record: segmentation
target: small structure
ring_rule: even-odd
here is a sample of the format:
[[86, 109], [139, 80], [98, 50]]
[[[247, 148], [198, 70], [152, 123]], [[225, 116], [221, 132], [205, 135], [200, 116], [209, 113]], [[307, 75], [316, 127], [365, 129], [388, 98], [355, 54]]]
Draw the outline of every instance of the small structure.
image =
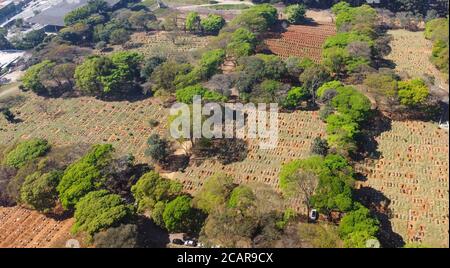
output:
[[16, 50], [0, 50], [0, 70], [4, 68], [8, 68], [10, 65], [14, 63], [22, 57], [25, 53], [24, 51]]

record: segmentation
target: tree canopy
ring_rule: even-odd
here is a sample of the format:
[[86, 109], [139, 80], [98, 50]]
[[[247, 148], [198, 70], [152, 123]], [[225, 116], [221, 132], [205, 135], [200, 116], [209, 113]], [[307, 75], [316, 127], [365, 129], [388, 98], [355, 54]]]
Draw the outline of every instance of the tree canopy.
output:
[[74, 216], [75, 222], [72, 228], [73, 232], [83, 231], [91, 235], [92, 235], [102, 230], [122, 223], [131, 217], [134, 212], [133, 208], [130, 206], [125, 204], [119, 195], [111, 194], [105, 190], [100, 190], [98, 191], [94, 191], [87, 194], [76, 204]]
[[46, 154], [50, 150], [50, 146], [46, 140], [35, 138], [37, 139], [32, 139], [20, 142], [16, 145], [14, 149], [7, 153], [4, 159], [4, 163], [9, 166], [16, 167], [14, 168], [19, 168], [25, 165], [29, 161], [37, 158]]
[[77, 87], [83, 91], [90, 94], [96, 95], [113, 94], [117, 94], [126, 89], [129, 90], [133, 82], [140, 77], [140, 64], [142, 60], [142, 56], [139, 53], [127, 51], [115, 52], [110, 56], [93, 56], [87, 59], [75, 69], [75, 79]]
[[163, 219], [165, 226], [169, 232], [183, 232], [190, 231], [190, 227], [192, 226], [192, 217], [194, 212], [191, 206], [191, 197], [184, 195], [177, 197], [173, 200], [168, 203], [165, 208], [163, 214]]
[[172, 199], [181, 192], [182, 184], [163, 178], [157, 173], [153, 171], [150, 171], [142, 176], [137, 182], [136, 184], [132, 186], [131, 191], [137, 203], [138, 211], [152, 210], [156, 203], [159, 201], [171, 200]]
[[50, 211], [55, 205], [58, 198], [58, 193], [56, 188], [62, 176], [62, 172], [54, 171], [47, 173], [42, 174], [42, 173], [38, 171], [26, 177], [24, 182], [20, 190], [20, 198], [22, 202], [34, 209], [45, 213]]
[[109, 164], [114, 150], [112, 146], [108, 144], [102, 145], [95, 145], [87, 154], [77, 161], [71, 164], [65, 171], [57, 188], [60, 200], [64, 208], [68, 209], [74, 207], [83, 196], [92, 191], [99, 189], [103, 184], [106, 179], [104, 174], [102, 174], [102, 168]]

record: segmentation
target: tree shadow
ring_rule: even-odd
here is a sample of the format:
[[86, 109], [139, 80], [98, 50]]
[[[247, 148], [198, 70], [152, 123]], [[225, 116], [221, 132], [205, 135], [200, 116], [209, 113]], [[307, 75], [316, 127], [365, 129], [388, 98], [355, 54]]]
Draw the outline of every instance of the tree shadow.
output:
[[234, 138], [224, 138], [222, 139], [212, 140], [208, 146], [193, 149], [194, 161], [197, 165], [201, 163], [206, 159], [215, 159], [224, 165], [230, 164], [236, 162], [240, 162], [246, 159], [249, 151], [247, 141], [242, 139]]
[[105, 96], [97, 96], [98, 99], [103, 101], [112, 102], [123, 101], [134, 102], [141, 101], [147, 98], [153, 96], [148, 92], [144, 92], [144, 91], [141, 85], [137, 84], [134, 84], [127, 87], [127, 92], [123, 91], [119, 92], [118, 93]]
[[395, 69], [397, 65], [394, 61], [390, 60], [391, 59], [379, 58], [381, 59], [377, 59], [376, 66], [377, 64], [378, 68], [384, 68]]
[[168, 232], [158, 226], [152, 221], [148, 218], [142, 215], [138, 215], [136, 222], [138, 229], [138, 238], [137, 236], [138, 243], [139, 248], [165, 248], [170, 241]]
[[189, 163], [189, 156], [188, 156], [184, 154], [180, 155], [171, 155], [167, 157], [166, 162], [163, 166], [164, 168], [164, 170], [171, 172], [183, 171], [188, 167]]
[[392, 120], [384, 115], [378, 110], [373, 113], [375, 113], [368, 122], [365, 123], [361, 133], [357, 139], [358, 151], [354, 157], [356, 161], [362, 161], [367, 158], [374, 159], [379, 159], [381, 156], [381, 152], [378, 151], [378, 147], [379, 145], [376, 139], [378, 137], [383, 133], [392, 130]]
[[380, 222], [380, 231], [378, 235], [378, 238], [383, 247], [388, 248], [399, 248], [404, 247], [405, 243], [402, 237], [397, 233], [393, 231], [392, 226], [390, 220], [392, 217], [392, 211], [389, 207], [391, 200], [386, 197], [383, 193], [373, 188], [369, 187], [363, 187], [355, 191], [355, 196], [357, 200], [365, 206], [369, 208], [373, 214]]

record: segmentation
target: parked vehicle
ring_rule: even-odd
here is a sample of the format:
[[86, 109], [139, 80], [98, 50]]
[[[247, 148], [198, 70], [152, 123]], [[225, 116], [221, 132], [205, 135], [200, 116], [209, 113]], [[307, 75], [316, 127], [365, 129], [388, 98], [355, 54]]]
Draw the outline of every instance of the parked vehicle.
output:
[[183, 240], [179, 239], [173, 239], [172, 242], [173, 244], [180, 245], [184, 245], [184, 244]]
[[319, 220], [318, 219], [318, 215], [319, 216], [317, 211], [316, 209], [312, 209], [309, 214], [309, 216], [310, 220], [315, 221]]
[[188, 246], [195, 247], [197, 246], [197, 242], [193, 240], [186, 240], [185, 242], [184, 240], [184, 245]]

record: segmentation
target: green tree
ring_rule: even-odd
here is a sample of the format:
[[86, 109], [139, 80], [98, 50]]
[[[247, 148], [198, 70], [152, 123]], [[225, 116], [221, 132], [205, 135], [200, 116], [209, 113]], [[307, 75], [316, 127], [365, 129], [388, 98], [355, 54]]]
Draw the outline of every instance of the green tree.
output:
[[151, 217], [152, 219], [155, 224], [163, 228], [165, 228], [165, 222], [164, 224], [163, 214], [167, 204], [165, 201], [158, 201], [155, 205], [153, 209], [152, 208]]
[[77, 87], [87, 93], [95, 95], [116, 94], [120, 93], [125, 89], [129, 90], [130, 84], [133, 84], [140, 76], [140, 64], [142, 60], [142, 55], [138, 53], [129, 51], [120, 51], [122, 52], [117, 52], [107, 57], [103, 56], [94, 56], [87, 59], [75, 69], [75, 79]]
[[34, 65], [27, 69], [27, 70], [22, 78], [23, 86], [26, 90], [30, 90], [36, 93], [36, 94], [40, 94], [47, 93], [49, 89], [45, 86], [45, 82], [43, 79], [48, 71], [55, 66], [55, 63], [48, 60], [45, 60], [40, 63]]
[[17, 168], [23, 167], [26, 163], [30, 161], [46, 154], [50, 150], [50, 146], [46, 140], [42, 139], [36, 139], [32, 139], [20, 142], [14, 149], [7, 153], [4, 159], [4, 163], [9, 166]]
[[328, 155], [325, 157], [317, 156], [313, 156], [306, 159], [298, 160], [293, 161], [284, 165], [281, 170], [279, 183], [280, 187], [284, 194], [290, 196], [301, 192], [306, 204], [317, 209], [322, 212], [326, 213], [334, 209], [342, 211], [347, 211], [351, 210], [353, 206], [352, 195], [352, 189], [354, 180], [352, 167], [348, 163], [341, 155]]
[[168, 144], [167, 140], [163, 139], [160, 138], [158, 134], [154, 134], [149, 137], [147, 141], [148, 147], [145, 152], [146, 155], [151, 157], [153, 159], [159, 163], [164, 163], [167, 158], [169, 155], [169, 151]]
[[430, 93], [429, 89], [422, 79], [413, 79], [406, 81], [400, 81], [398, 84], [398, 96], [401, 104], [408, 106], [416, 106], [425, 104], [427, 100]]
[[369, 210], [360, 204], [358, 202], [355, 207], [356, 209], [347, 213], [342, 219], [339, 225], [338, 230], [340, 236], [348, 246], [357, 247], [365, 247], [365, 243], [368, 239], [372, 239], [376, 236], [379, 231], [379, 221], [371, 216]]
[[105, 190], [91, 192], [86, 195], [76, 204], [74, 216], [75, 220], [72, 230], [75, 233], [83, 231], [91, 236], [100, 231], [117, 225], [124, 222], [132, 216], [134, 212], [132, 207], [125, 204], [121, 197], [119, 195], [111, 194]]
[[360, 129], [359, 124], [352, 119], [349, 115], [343, 114], [332, 114], [326, 118], [327, 128], [326, 126], [326, 131], [328, 135], [327, 140], [331, 147], [332, 146], [352, 149], [354, 144], [355, 139], [360, 133]]
[[244, 27], [250, 29], [251, 31], [261, 33], [268, 30], [272, 26], [274, 25], [277, 20], [278, 16], [276, 8], [269, 4], [262, 4], [258, 5], [255, 5], [249, 8], [244, 10], [241, 14], [235, 17], [231, 23], [231, 25], [235, 25]]
[[356, 231], [351, 233], [350, 233], [344, 241], [344, 247], [349, 248], [368, 248], [370, 240], [373, 240], [378, 241], [376, 237], [369, 234], [369, 232], [365, 231]]
[[65, 171], [57, 187], [60, 200], [64, 208], [68, 209], [74, 207], [82, 197], [90, 192], [98, 189], [103, 185], [106, 180], [105, 175], [100, 171], [111, 162], [112, 154], [114, 150], [112, 146], [108, 144], [102, 145], [95, 145], [87, 154], [77, 161], [71, 164]]
[[109, 38], [111, 44], [117, 45], [121, 45], [127, 42], [130, 38], [130, 34], [126, 29], [118, 28], [120, 29], [113, 30], [110, 35]]
[[191, 104], [193, 101], [194, 96], [201, 96], [203, 101], [221, 102], [222, 101], [226, 100], [226, 97], [216, 92], [208, 90], [200, 85], [196, 85], [194, 86], [189, 86], [185, 88], [177, 90], [176, 93], [176, 97], [177, 101], [182, 102], [187, 104]]
[[13, 47], [13, 46], [6, 38], [3, 33], [0, 33], [0, 50], [12, 49]]
[[152, 82], [154, 90], [164, 90], [170, 92], [175, 92], [176, 88], [176, 84], [175, 81], [177, 76], [189, 74], [192, 70], [191, 65], [187, 64], [180, 64], [175, 61], [169, 60], [160, 65], [156, 67], [151, 76], [150, 81]]
[[233, 56], [237, 57], [248, 56], [252, 54], [256, 48], [257, 42], [256, 36], [250, 31], [244, 28], [239, 28], [235, 31], [234, 31], [231, 37], [231, 40], [227, 46], [227, 53]]
[[303, 22], [305, 18], [306, 8], [303, 4], [293, 4], [295, 5], [290, 5], [286, 7], [284, 13], [285, 13], [287, 17], [287, 21], [292, 24], [299, 24]]
[[165, 208], [163, 214], [163, 219], [166, 227], [169, 232], [184, 232], [189, 231], [193, 221], [192, 217], [194, 216], [194, 212], [191, 206], [191, 197], [184, 195], [183, 196], [179, 196], [173, 200], [168, 203]]
[[190, 31], [191, 32], [196, 32], [200, 30], [201, 28], [201, 21], [200, 17], [197, 12], [189, 12], [186, 18], [185, 27], [186, 25], [186, 30]]
[[137, 182], [136, 184], [131, 187], [131, 191], [137, 203], [138, 211], [143, 212], [147, 210], [152, 210], [157, 202], [160, 201], [170, 200], [172, 199], [181, 192], [182, 184], [160, 177], [159, 174], [153, 171], [150, 171], [142, 176]]
[[42, 43], [47, 35], [43, 29], [39, 29], [41, 30], [33, 30], [25, 34], [21, 40], [14, 42], [14, 44], [15, 48], [24, 50], [31, 49], [37, 46]]
[[223, 28], [225, 24], [225, 20], [222, 16], [215, 14], [209, 14], [207, 17], [202, 19], [201, 22], [201, 26], [202, 28], [206, 33], [215, 35], [219, 33], [219, 31]]
[[397, 96], [398, 84], [397, 80], [392, 75], [375, 73], [373, 74], [369, 74], [364, 81], [364, 85], [366, 85], [372, 92], [380, 94], [389, 98], [389, 99], [393, 99]]
[[230, 195], [228, 202], [228, 206], [232, 208], [237, 208], [241, 210], [246, 210], [250, 208], [250, 207], [255, 207], [256, 197], [251, 188], [247, 186], [241, 185], [235, 188], [234, 188]]
[[166, 61], [166, 59], [158, 56], [154, 56], [147, 59], [145, 60], [144, 65], [141, 71], [141, 78], [148, 80], [149, 80], [152, 74], [156, 68], [157, 67]]
[[71, 43], [72, 44], [77, 45], [81, 45], [86, 43], [92, 40], [92, 36], [93, 34], [91, 28], [88, 24], [80, 22], [64, 28], [60, 30], [58, 34], [62, 39]]
[[321, 65], [314, 64], [314, 65], [307, 67], [304, 71], [300, 76], [299, 79], [302, 84], [303, 87], [308, 90], [312, 98], [312, 102], [315, 103], [316, 99], [316, 92], [319, 87], [324, 83], [330, 80], [330, 73]]
[[92, 14], [97, 13], [102, 14], [109, 10], [108, 3], [102, 0], [91, 0], [85, 5], [80, 7], [73, 10], [66, 14], [64, 18], [64, 22], [66, 25], [70, 25], [74, 24], [78, 22], [87, 20]]
[[56, 188], [62, 176], [62, 172], [54, 171], [47, 173], [42, 174], [42, 173], [38, 171], [26, 177], [24, 182], [20, 190], [21, 201], [32, 208], [45, 213], [50, 211], [55, 206], [58, 195]]
[[223, 204], [225, 204], [230, 194], [235, 186], [232, 178], [223, 174], [215, 174], [206, 180], [205, 182], [194, 198], [193, 201], [194, 206], [202, 210], [207, 213], [210, 213], [214, 209]]
[[304, 101], [308, 99], [310, 95], [309, 96], [309, 92], [302, 87], [293, 87], [288, 91], [287, 95], [282, 104], [284, 108], [290, 109], [294, 109], [298, 107], [302, 101]]

